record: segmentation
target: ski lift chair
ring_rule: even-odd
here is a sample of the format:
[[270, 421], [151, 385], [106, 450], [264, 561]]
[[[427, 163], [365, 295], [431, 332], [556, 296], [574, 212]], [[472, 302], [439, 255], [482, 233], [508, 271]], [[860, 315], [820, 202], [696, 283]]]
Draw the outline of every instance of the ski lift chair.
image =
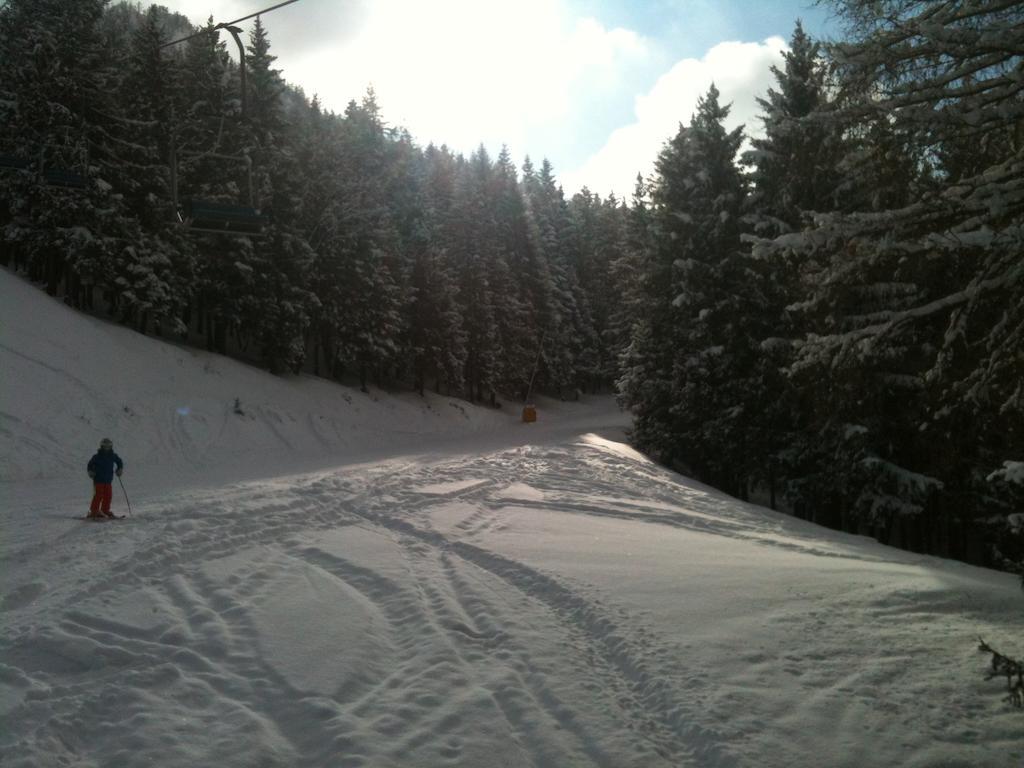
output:
[[52, 186], [70, 189], [84, 189], [87, 185], [88, 181], [87, 177], [74, 171], [62, 168], [44, 168], [43, 173], [43, 179], [47, 185]]
[[[87, 154], [84, 148], [76, 146], [44, 145], [39, 151], [37, 164], [35, 164], [37, 181], [50, 186], [72, 189], [84, 189], [88, 184], [87, 168], [88, 168]], [[0, 153], [0, 169], [16, 171], [33, 171], [33, 163], [30, 157], [3, 149]]]
[[0, 152], [0, 169], [19, 171], [28, 170], [31, 162], [27, 158], [18, 156], [14, 154], [5, 152]]
[[172, 153], [172, 192], [179, 221], [191, 231], [209, 233], [253, 237], [261, 236], [265, 218], [258, 208], [251, 204], [254, 199], [251, 160], [247, 155], [225, 155], [212, 152], [191, 153], [192, 159], [211, 158], [234, 162], [243, 161], [247, 167], [246, 171], [249, 191], [249, 205], [191, 198], [185, 198], [182, 204], [178, 204], [177, 181], [177, 153]]
[[51, 144], [44, 147], [40, 154], [40, 179], [45, 185], [72, 190], [81, 190], [86, 188], [88, 184], [88, 155], [85, 147], [71, 143], [64, 145]]
[[262, 233], [263, 218], [258, 210], [250, 206], [228, 204], [191, 198], [185, 200], [182, 209], [182, 219], [191, 231], [256, 236]]

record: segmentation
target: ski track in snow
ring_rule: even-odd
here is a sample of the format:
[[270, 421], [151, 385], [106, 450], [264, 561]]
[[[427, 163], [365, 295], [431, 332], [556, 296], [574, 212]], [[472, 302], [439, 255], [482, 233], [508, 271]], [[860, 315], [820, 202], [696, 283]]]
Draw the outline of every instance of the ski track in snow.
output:
[[[910, 556], [875, 546], [863, 551], [812, 534], [809, 526], [677, 482], [671, 474], [584, 441], [566, 445], [523, 446], [482, 456], [393, 461], [187, 494], [174, 505], [141, 508], [126, 522], [74, 528], [40, 550], [12, 555], [24, 583], [4, 595], [3, 663], [0, 667], [6, 734], [0, 742], [0, 763], [12, 766], [79, 764], [85, 757], [101, 765], [262, 765], [675, 766], [788, 765], [792, 756], [745, 755], [727, 718], [708, 717], [749, 705], [749, 688], [767, 687], [772, 676], [800, 677], [809, 698], [802, 708], [856, 717], [855, 703], [878, 698], [909, 660], [908, 646], [927, 656], [932, 639], [913, 635], [949, 609], [950, 591], [889, 593], [872, 608], [876, 618], [909, 617], [913, 625], [880, 633], [905, 635], [892, 653], [878, 653], [869, 669], [835, 654], [737, 648], [744, 664], [733, 680], [709, 680], [715, 670], [682, 657], [687, 626], [670, 635], [590, 583], [531, 565], [494, 547], [517, 515], [539, 513], [638, 525], [729, 537], [761, 549], [902, 565]], [[826, 618], [809, 609], [798, 629], [813, 627], [836, 642], [858, 635], [857, 622], [832, 608]], [[986, 705], [983, 694], [973, 692], [952, 703], [982, 719]], [[820, 764], [871, 765], [870, 752], [850, 743], [848, 758]], [[72, 582], [47, 575], [74, 560], [78, 575]], [[933, 765], [922, 746], [908, 764]], [[745, 718], [747, 736], [758, 735], [758, 718]], [[951, 718], [936, 717], [934, 732], [941, 734]]]
[[[564, 768], [867, 766], [1020, 768], [1024, 763], [1022, 714], [1002, 701], [1004, 683], [983, 679], [988, 660], [976, 650], [979, 635], [1013, 657], [1024, 653], [1024, 613], [1015, 577], [892, 549], [738, 501], [653, 464], [620, 442], [625, 419], [609, 400], [541, 404], [539, 423], [519, 425], [511, 408], [485, 410], [435, 395], [362, 393], [309, 377], [272, 377], [241, 363], [164, 343], [77, 313], [0, 269], [0, 372], [4, 395], [0, 417], [0, 569], [0, 765], [21, 768], [59, 766], [254, 766]], [[124, 521], [84, 524], [71, 518], [89, 498], [83, 466], [100, 436], [110, 434], [126, 461], [135, 514]]]
[[[170, 522], [154, 522], [170, 510], [151, 510], [115, 531], [133, 536], [140, 548], [108, 566], [117, 579], [98, 581], [66, 596], [67, 611], [55, 624], [17, 632], [4, 657], [20, 669], [25, 704], [10, 714], [12, 731], [32, 734], [4, 753], [5, 763], [19, 764], [18, 755], [104, 752], [111, 734], [100, 728], [84, 742], [63, 745], [62, 726], [77, 734], [95, 731], [87, 712], [100, 722], [115, 701], [121, 718], [151, 730], [161, 721], [194, 726], [197, 716], [226, 729], [224, 747], [204, 759], [222, 764], [246, 764], [228, 743], [237, 729], [278, 745], [280, 764], [321, 765], [340, 757], [344, 765], [357, 765], [361, 754], [392, 764], [492, 764], [477, 729], [483, 720], [508, 747], [506, 765], [681, 765], [717, 754], [713, 739], [686, 721], [685, 709], [652, 669], [660, 663], [656, 649], [621, 611], [608, 608], [576, 587], [431, 527], [430, 514], [439, 479], [494, 517], [505, 501], [486, 506], [497, 476], [514, 477], [521, 466], [486, 463], [493, 480], [461, 488], [461, 462], [450, 469], [388, 465], [358, 482], [344, 473], [316, 476], [293, 488], [257, 484], [195, 506], [194, 515]], [[298, 690], [271, 650], [255, 648], [265, 631], [254, 625], [253, 608], [270, 583], [298, 570], [334, 580], [380, 612], [391, 632], [376, 648], [359, 649], [360, 660], [380, 654], [370, 668], [338, 677], [332, 690]], [[336, 552], [349, 526], [371, 532], [398, 553], [404, 573], [385, 574]], [[183, 764], [193, 758], [170, 738], [156, 752], [152, 748], [110, 755], [125, 764]], [[68, 678], [87, 676], [80, 686], [69, 682], [52, 689], [32, 675], [46, 670]], [[116, 602], [141, 610], [124, 620], [95, 618]], [[225, 578], [212, 580], [209, 565], [237, 559], [239, 571], [214, 567]], [[120, 695], [125, 687], [140, 694], [136, 702]], [[153, 697], [165, 703], [153, 718]], [[417, 473], [432, 481], [416, 488]], [[299, 660], [316, 668], [316, 658]]]

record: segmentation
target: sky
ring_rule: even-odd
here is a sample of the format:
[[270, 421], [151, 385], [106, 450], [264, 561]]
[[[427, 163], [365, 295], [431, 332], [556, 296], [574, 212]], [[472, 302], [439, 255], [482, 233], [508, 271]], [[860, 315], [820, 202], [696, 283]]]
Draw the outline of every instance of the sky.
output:
[[[505, 144], [516, 161], [550, 159], [558, 180], [569, 196], [585, 186], [600, 194], [630, 198], [638, 172], [649, 176], [660, 148], [693, 114], [697, 101], [713, 81], [732, 108], [729, 127], [743, 123], [751, 135], [760, 132], [756, 100], [774, 83], [769, 67], [779, 63], [798, 17], [812, 36], [826, 38], [835, 26], [829, 11], [804, 0], [414, 0], [300, 0], [263, 17], [283, 77], [337, 113], [372, 86], [387, 123], [407, 128], [419, 144], [444, 144], [467, 155], [483, 144], [494, 158]], [[216, 22], [230, 21], [274, 4], [273, 0], [163, 0], [163, 4], [199, 23], [212, 16]]]

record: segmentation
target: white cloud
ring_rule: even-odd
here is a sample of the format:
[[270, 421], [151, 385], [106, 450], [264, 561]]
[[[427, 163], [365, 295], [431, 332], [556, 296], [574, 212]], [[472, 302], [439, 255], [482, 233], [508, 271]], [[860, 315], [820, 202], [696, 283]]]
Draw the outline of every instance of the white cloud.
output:
[[[615, 125], [615, 110], [638, 91], [637, 79], [650, 83], [652, 68], [665, 59], [665, 46], [626, 28], [606, 26], [594, 18], [574, 15], [571, 0], [303, 0], [265, 16], [273, 51], [287, 80], [318, 96], [326, 107], [341, 112], [349, 100], [359, 100], [372, 83], [386, 121], [408, 128], [419, 143], [443, 143], [466, 154], [482, 143], [493, 152], [506, 143], [518, 162], [527, 152], [537, 161], [546, 156], [554, 160], [560, 182], [570, 194], [585, 185], [594, 191], [630, 197], [638, 170], [648, 176], [663, 144], [693, 113], [697, 100], [714, 80], [725, 103], [732, 102], [731, 126], [745, 122], [749, 134], [760, 129], [755, 101], [772, 83], [769, 65], [779, 62], [785, 42], [776, 36], [759, 43], [726, 42], [712, 47], [702, 59], [683, 59], [660, 77], [649, 91], [633, 98], [633, 121], [605, 135], [606, 125]], [[217, 22], [244, 16], [262, 4], [245, 0], [197, 0], [163, 0], [167, 5], [200, 23], [215, 9]], [[694, 0], [700, 10], [686, 16], [701, 19], [702, 27], [717, 21], [714, 2]], [[604, 145], [579, 166], [567, 171], [565, 156], [577, 158], [603, 141]]]
[[[371, 0], [303, 0], [298, 3], [280, 8], [263, 17], [263, 23], [270, 33], [273, 55], [282, 54], [289, 59], [328, 47], [336, 47], [359, 35], [369, 17]], [[194, 25], [204, 25], [211, 16], [215, 23], [224, 23], [248, 16], [256, 10], [276, 4], [270, 0], [162, 0], [161, 4], [176, 12], [186, 16]], [[254, 22], [250, 18], [239, 25], [244, 29], [243, 42], [248, 43], [248, 33]], [[226, 35], [222, 39], [227, 40], [229, 53], [235, 58], [235, 47]]]
[[417, 141], [445, 143], [459, 151], [470, 152], [482, 142], [493, 150], [506, 142], [517, 156], [528, 151], [530, 135], [568, 119], [581, 98], [620, 85], [620, 73], [648, 55], [647, 42], [634, 32], [622, 28], [608, 29], [592, 18], [574, 19], [563, 4], [544, 0], [520, 0], [514, 4], [498, 0], [447, 0], [435, 3], [381, 0], [371, 4], [357, 36], [334, 46], [287, 55], [278, 51], [272, 26], [271, 43], [288, 80], [301, 85], [308, 94], [318, 93], [326, 106], [340, 111], [351, 98], [358, 101], [371, 83], [388, 122], [408, 127]]
[[679, 124], [689, 122], [696, 107], [698, 98], [705, 95], [712, 81], [720, 91], [722, 104], [733, 103], [727, 128], [745, 124], [747, 135], [759, 135], [761, 126], [756, 98], [763, 95], [774, 82], [770, 67], [779, 64], [787, 43], [780, 37], [771, 37], [760, 43], [723, 42], [714, 47], [701, 59], [685, 59], [678, 62], [658, 80], [648, 93], [637, 96], [635, 100], [635, 121], [613, 131], [602, 148], [585, 161], [580, 167], [564, 174], [561, 179], [568, 194], [585, 186], [604, 195], [613, 191], [621, 198], [631, 199], [638, 171], [647, 179], [653, 171], [655, 160], [665, 142], [677, 132]]
[[[264, 17], [276, 63], [288, 81], [301, 87], [309, 95], [317, 94], [326, 108], [341, 112], [350, 100], [359, 101], [370, 84], [374, 87], [384, 118], [391, 124], [407, 127], [418, 142], [444, 144], [467, 154], [483, 143], [493, 153], [506, 143], [518, 162], [528, 153], [536, 159], [568, 150], [575, 157], [604, 138], [595, 121], [608, 122], [608, 114], [596, 118], [592, 111], [630, 98], [636, 87], [632, 80], [662, 55], [653, 42], [630, 29], [606, 26], [596, 19], [575, 15], [572, 0], [435, 0], [303, 0]], [[170, 7], [200, 24], [214, 11], [217, 22], [240, 18], [262, 4], [247, 0], [213, 0], [163, 0]], [[241, 25], [248, 31], [253, 21]]]

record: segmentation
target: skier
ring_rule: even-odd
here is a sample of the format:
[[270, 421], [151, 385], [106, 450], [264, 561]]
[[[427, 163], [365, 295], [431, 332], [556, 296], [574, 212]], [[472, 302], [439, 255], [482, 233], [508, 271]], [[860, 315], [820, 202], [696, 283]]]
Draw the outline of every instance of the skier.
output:
[[110, 510], [112, 495], [112, 481], [116, 466], [116, 474], [120, 477], [123, 471], [124, 464], [122, 460], [113, 450], [113, 442], [108, 438], [102, 438], [98, 452], [89, 461], [87, 467], [88, 476], [94, 481], [94, 494], [90, 507], [89, 518], [115, 518]]

